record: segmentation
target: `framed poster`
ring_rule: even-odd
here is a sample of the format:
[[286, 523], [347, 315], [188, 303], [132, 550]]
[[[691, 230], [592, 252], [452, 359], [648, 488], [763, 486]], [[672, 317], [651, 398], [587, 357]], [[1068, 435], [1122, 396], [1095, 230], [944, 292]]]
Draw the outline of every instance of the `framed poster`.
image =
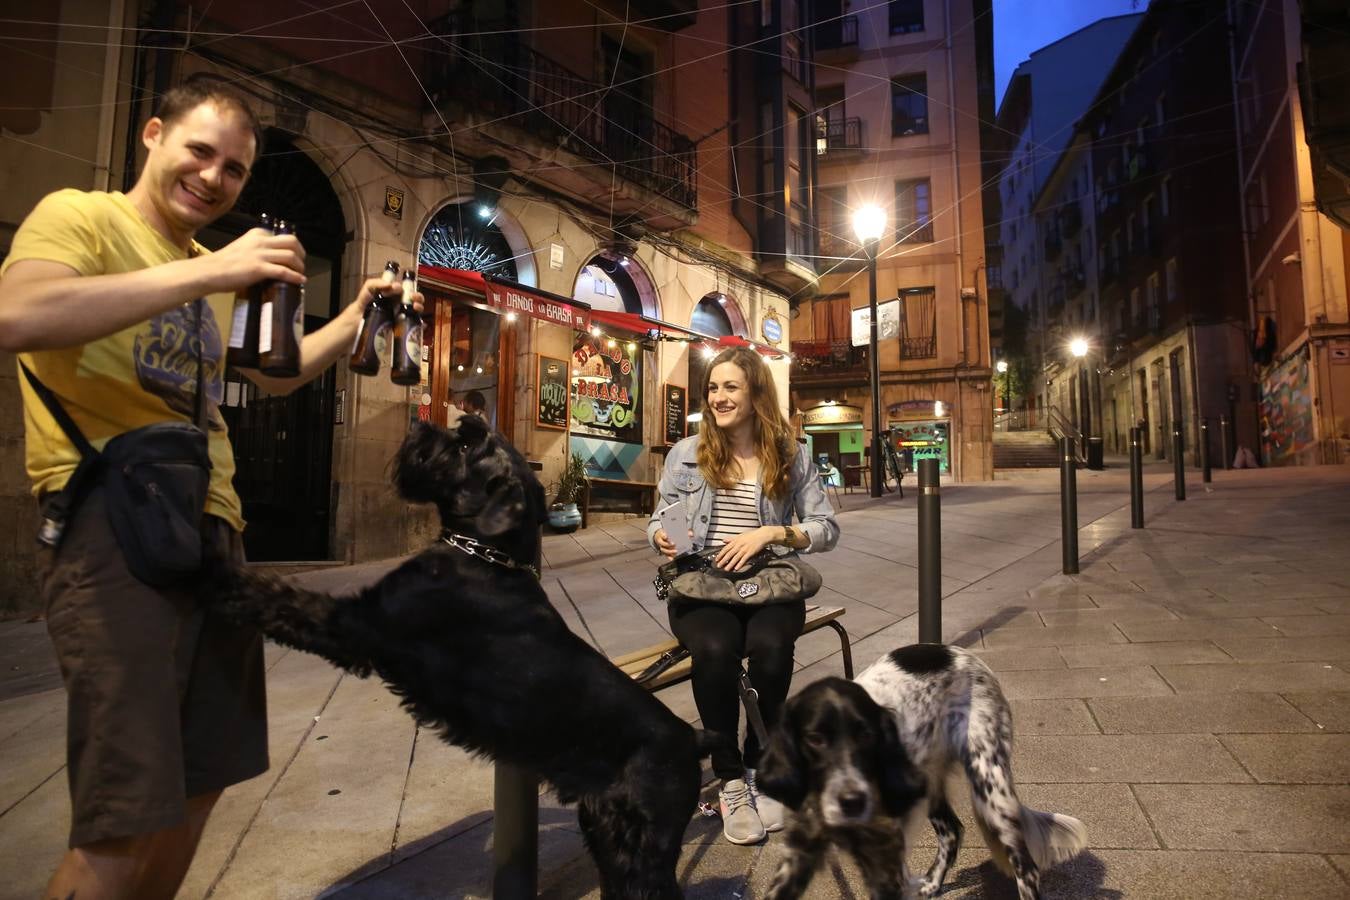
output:
[[568, 403], [568, 387], [569, 375], [567, 361], [539, 354], [538, 359], [537, 392], [537, 424], [542, 427], [563, 430], [567, 429]]
[[686, 388], [672, 384], [665, 384], [663, 388], [664, 406], [664, 438], [666, 446], [672, 445], [685, 437], [687, 430], [687, 395]]

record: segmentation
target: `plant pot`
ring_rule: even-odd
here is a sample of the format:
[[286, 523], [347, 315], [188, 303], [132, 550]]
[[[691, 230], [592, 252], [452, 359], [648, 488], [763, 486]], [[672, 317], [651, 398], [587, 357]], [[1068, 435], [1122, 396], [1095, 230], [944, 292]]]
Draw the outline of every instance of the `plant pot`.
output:
[[581, 514], [576, 503], [555, 503], [550, 508], [548, 514], [548, 520], [551, 527], [561, 533], [571, 533], [580, 527], [582, 520]]

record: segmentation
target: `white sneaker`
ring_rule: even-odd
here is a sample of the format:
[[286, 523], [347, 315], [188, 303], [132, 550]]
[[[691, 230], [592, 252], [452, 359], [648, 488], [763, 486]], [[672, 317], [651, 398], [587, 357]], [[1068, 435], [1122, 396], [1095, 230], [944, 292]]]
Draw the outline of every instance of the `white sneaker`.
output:
[[758, 843], [765, 838], [766, 832], [753, 803], [750, 789], [745, 781], [740, 779], [725, 780], [719, 792], [719, 806], [724, 825], [724, 837], [733, 844], [745, 845]]
[[757, 787], [755, 768], [746, 770], [746, 783], [750, 791], [752, 802], [755, 807], [765, 831], [769, 833], [780, 831], [784, 828], [785, 809], [782, 803], [760, 792]]

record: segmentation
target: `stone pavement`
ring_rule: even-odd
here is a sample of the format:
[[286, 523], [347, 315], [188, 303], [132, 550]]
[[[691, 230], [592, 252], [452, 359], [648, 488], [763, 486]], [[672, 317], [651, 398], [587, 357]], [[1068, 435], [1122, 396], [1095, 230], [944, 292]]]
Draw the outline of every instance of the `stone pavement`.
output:
[[[1013, 765], [1025, 803], [1078, 816], [1088, 828], [1090, 850], [1044, 879], [1048, 898], [1344, 898], [1350, 886], [1350, 467], [1217, 471], [1209, 489], [1190, 471], [1187, 502], [1174, 501], [1170, 468], [1149, 464], [1146, 530], [1130, 530], [1126, 471], [1079, 472], [1081, 575], [1061, 575], [1057, 473], [1019, 472], [989, 484], [944, 486], [942, 500], [944, 638], [977, 650], [998, 673], [1013, 704], [1018, 734]], [[490, 896], [492, 769], [418, 729], [380, 682], [345, 676], [317, 658], [272, 647], [268, 654], [272, 768], [260, 778], [225, 793], [181, 897], [252, 898], [454, 898]], [[63, 847], [68, 818], [63, 757], [63, 697], [40, 623], [10, 622], [0, 632], [0, 898], [35, 898]], [[826, 579], [820, 602], [843, 605], [858, 667], [917, 636], [916, 503], [912, 494], [847, 504], [839, 549], [813, 559]], [[573, 628], [611, 657], [667, 637], [666, 617], [649, 588], [655, 561], [644, 545], [641, 523], [621, 522], [546, 540], [544, 585]], [[720, 841], [717, 820], [693, 819], [679, 872], [690, 898], [761, 897], [782, 850], [781, 835], [748, 849]], [[561, 900], [599, 896], [572, 811], [541, 797], [540, 894]], [[969, 843], [955, 865], [944, 897], [1011, 898], [1016, 892], [989, 864], [987, 850]], [[824, 630], [798, 642], [795, 687], [842, 669], [836, 637]], [[835, 857], [812, 884], [810, 898], [866, 897], [850, 861]], [[342, 591], [379, 576], [386, 563], [308, 573], [300, 578], [314, 587]], [[659, 696], [691, 722], [697, 715], [687, 683]], [[931, 838], [913, 860], [926, 867]]]

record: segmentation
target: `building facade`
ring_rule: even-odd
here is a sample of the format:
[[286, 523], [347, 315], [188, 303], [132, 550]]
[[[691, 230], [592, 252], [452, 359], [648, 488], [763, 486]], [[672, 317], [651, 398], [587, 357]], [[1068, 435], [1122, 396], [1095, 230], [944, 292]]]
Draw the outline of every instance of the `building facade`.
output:
[[1258, 387], [1260, 451], [1264, 463], [1276, 465], [1350, 462], [1350, 328], [1347, 324], [1346, 296], [1350, 233], [1318, 209], [1313, 164], [1305, 137], [1305, 113], [1297, 84], [1301, 58], [1299, 9], [1296, 0], [1262, 0], [1251, 3], [1231, 3], [1234, 120], [1237, 133], [1243, 224], [1243, 260], [1250, 311], [1252, 353]]
[[[34, 22], [30, 35], [49, 63], [24, 67], [5, 125], [18, 138], [4, 142], [2, 251], [25, 213], [48, 191], [67, 186], [124, 190], [135, 181], [140, 128], [159, 94], [189, 73], [210, 72], [249, 94], [267, 127], [267, 144], [236, 211], [201, 237], [220, 247], [268, 213], [296, 222], [307, 251], [306, 326], [326, 322], [387, 259], [417, 270], [428, 302], [422, 382], [409, 389], [338, 366], [290, 397], [269, 397], [229, 372], [224, 412], [234, 439], [251, 559], [352, 562], [409, 553], [434, 532], [431, 514], [398, 501], [387, 481], [387, 464], [414, 419], [443, 423], [451, 404], [480, 411], [530, 459], [548, 485], [574, 452], [610, 491], [596, 490], [593, 505], [616, 507], [659, 474], [666, 449], [696, 422], [706, 358], [723, 346], [752, 346], [764, 354], [786, 399], [791, 298], [815, 283], [810, 256], [795, 250], [793, 232], [813, 220], [810, 154], [788, 155], [781, 138], [800, 125], [791, 110], [809, 111], [809, 81], [783, 76], [776, 95], [752, 98], [771, 109], [730, 132], [741, 61], [727, 51], [734, 38], [776, 40], [809, 67], [810, 42], [795, 44], [797, 3], [752, 4], [736, 15], [701, 12], [693, 0], [589, 3], [375, 0], [360, 7], [281, 14], [258, 0], [202, 8], [176, 3], [62, 3], [59, 26]], [[1, 609], [32, 602], [34, 511], [22, 464], [22, 424], [12, 361], [0, 360], [0, 557]], [[746, 151], [763, 163], [751, 173], [737, 170], [736, 154]]]
[[[793, 297], [792, 393], [815, 458], [827, 457], [851, 483], [865, 483], [872, 429], [879, 425], [898, 447], [938, 459], [942, 470], [961, 480], [991, 479], [992, 396], [981, 184], [981, 134], [993, 113], [992, 17], [988, 0], [911, 0], [877, 4], [816, 3], [812, 38], [815, 44], [814, 158], [817, 169], [815, 249], [819, 294]], [[852, 212], [869, 204], [885, 209], [887, 224], [876, 262], [882, 423], [871, 421], [868, 347], [870, 290], [866, 261], [851, 224]]]

